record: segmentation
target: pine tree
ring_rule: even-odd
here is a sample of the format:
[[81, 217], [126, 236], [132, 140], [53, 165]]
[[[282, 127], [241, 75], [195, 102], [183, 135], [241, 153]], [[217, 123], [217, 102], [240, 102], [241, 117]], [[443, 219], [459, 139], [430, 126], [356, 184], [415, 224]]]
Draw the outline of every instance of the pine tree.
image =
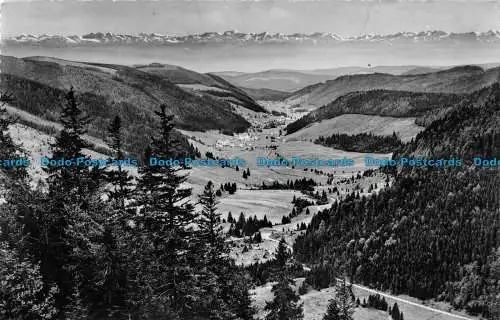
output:
[[340, 316], [339, 320], [353, 320], [352, 314], [354, 313], [355, 304], [351, 287], [347, 285], [345, 278], [344, 280], [337, 284], [336, 289], [336, 295], [335, 299], [336, 299], [339, 310], [339, 314]]
[[[79, 287], [75, 286], [74, 292], [72, 296], [71, 303], [65, 306], [65, 319], [69, 320], [73, 320], [86, 319], [89, 317], [89, 311], [81, 296], [81, 292]], [[77, 279], [77, 283], [82, 282]]]
[[121, 224], [116, 224], [105, 223], [103, 234], [101, 239], [102, 245], [102, 253], [99, 259], [99, 264], [103, 267], [105, 276], [103, 278], [101, 288], [103, 300], [99, 303], [102, 307], [101, 313], [103, 317], [120, 319], [125, 318], [128, 313], [127, 293], [128, 289], [127, 266], [126, 267], [128, 253], [126, 250], [129, 246], [124, 246], [127, 240], [124, 229]]
[[[111, 170], [107, 172], [107, 181], [111, 184], [111, 188], [108, 192], [110, 200], [118, 205], [121, 210], [125, 210], [125, 200], [129, 198], [131, 194], [132, 181], [133, 179], [123, 167], [119, 161], [116, 170]], [[117, 115], [110, 124], [108, 129], [111, 141], [110, 146], [114, 153], [114, 157], [116, 161], [124, 160], [124, 154], [121, 133], [121, 118]]]
[[303, 281], [303, 282], [299, 288], [298, 291], [299, 295], [302, 295], [307, 294], [308, 290], [308, 285], [306, 281]]
[[224, 299], [230, 307], [230, 309], [234, 315], [231, 319], [251, 320], [254, 319], [255, 310], [252, 306], [252, 300], [250, 294], [250, 282], [247, 278], [246, 274], [231, 261], [225, 268], [220, 270], [221, 276], [220, 280], [222, 284], [221, 292]]
[[394, 303], [393, 307], [392, 307], [390, 312], [389, 312], [393, 320], [400, 320], [400, 313], [399, 308], [397, 304], [398, 303]]
[[321, 202], [324, 203], [328, 203], [328, 198], [326, 193], [325, 190], [323, 190], [321, 198]]
[[[99, 192], [102, 180], [102, 170], [98, 168], [91, 168], [73, 163], [72, 165], [51, 167], [44, 169], [48, 174], [48, 193], [44, 202], [34, 213], [34, 225], [30, 231], [30, 238], [33, 243], [33, 253], [41, 262], [41, 271], [47, 281], [55, 283], [59, 289], [59, 293], [56, 298], [57, 306], [60, 310], [66, 310], [66, 306], [75, 302], [71, 300], [74, 295], [75, 288], [81, 287], [80, 297], [86, 304], [100, 299], [96, 285], [100, 280], [100, 266], [96, 263], [99, 244], [95, 241], [102, 236], [102, 218], [103, 207]], [[83, 154], [83, 149], [89, 147], [83, 138], [88, 119], [80, 108], [72, 88], [67, 94], [60, 118], [63, 128], [51, 146], [52, 155], [50, 160], [64, 160], [91, 159]]]
[[262, 236], [260, 232], [256, 232], [254, 237], [253, 240], [256, 243], [261, 243], [262, 241]]
[[[60, 116], [60, 121], [63, 126], [63, 128], [51, 146], [52, 155], [51, 160], [64, 160], [81, 158], [86, 159], [91, 159], [83, 154], [83, 149], [89, 147], [88, 143], [82, 138], [86, 131], [85, 127], [89, 123], [89, 119], [80, 108], [72, 88], [66, 96], [66, 101]], [[49, 191], [52, 196], [58, 197], [61, 193], [65, 195], [71, 193], [75, 202], [85, 202], [88, 194], [96, 189], [100, 181], [92, 180], [99, 175], [89, 175], [90, 168], [80, 165], [51, 167], [46, 169], [49, 175]]]
[[235, 226], [237, 230], [238, 229], [242, 229], [246, 222], [245, 216], [244, 216], [243, 212], [240, 212], [240, 214]]
[[277, 284], [273, 286], [271, 291], [274, 295], [274, 299], [270, 302], [266, 302], [265, 310], [270, 312], [265, 317], [266, 320], [299, 320], [303, 319], [303, 307], [301, 303], [299, 303], [300, 298], [291, 287], [293, 281], [283, 272]]
[[[198, 258], [193, 269], [198, 270], [195, 285], [198, 289], [199, 299], [194, 308], [191, 309], [189, 314], [185, 314], [186, 319], [218, 319], [222, 320], [243, 319], [252, 319], [254, 312], [251, 305], [247, 281], [228, 256], [229, 251], [222, 233], [222, 226], [220, 222], [220, 215], [217, 211], [217, 202], [212, 182], [208, 182], [203, 193], [199, 196], [202, 209], [198, 219], [198, 230], [196, 234], [196, 241], [198, 245], [198, 256], [206, 257], [200, 266]], [[250, 218], [249, 222], [254, 220]]]
[[139, 255], [135, 264], [134, 276], [138, 292], [134, 293], [134, 300], [146, 301], [149, 305], [141, 307], [150, 310], [168, 310], [172, 313], [181, 316], [194, 303], [190, 297], [193, 290], [192, 284], [194, 273], [190, 266], [193, 238], [189, 225], [195, 222], [195, 216], [192, 204], [188, 201], [192, 190], [179, 187], [186, 180], [186, 176], [178, 173], [181, 169], [168, 166], [155, 166], [149, 165], [149, 157], [155, 157], [161, 159], [165, 159], [172, 156], [173, 150], [171, 135], [174, 126], [172, 122], [173, 116], [166, 115], [166, 106], [162, 105], [156, 114], [159, 118], [159, 123], [156, 135], [152, 137], [151, 147], [145, 150], [145, 164], [139, 171], [140, 175], [136, 189], [134, 205], [137, 211], [134, 234], [135, 252]]
[[102, 282], [101, 289], [104, 298], [100, 302], [103, 310], [102, 317], [119, 318], [124, 318], [128, 312], [128, 305], [126, 301], [128, 281], [126, 276], [127, 270], [128, 249], [130, 249], [128, 243], [129, 239], [127, 229], [127, 223], [131, 220], [133, 215], [126, 206], [126, 200], [130, 200], [132, 193], [132, 177], [123, 168], [119, 161], [124, 160], [124, 152], [122, 144], [121, 129], [121, 119], [117, 115], [110, 124], [108, 130], [110, 137], [110, 146], [114, 153], [114, 158], [108, 161], [118, 161], [118, 165], [110, 168], [105, 172], [106, 180], [110, 185], [108, 191], [109, 199], [109, 203], [106, 211], [109, 213], [104, 222], [104, 230], [101, 238], [102, 248], [102, 253], [99, 259], [99, 263], [104, 269], [105, 276]]
[[230, 194], [234, 194], [237, 190], [237, 186], [236, 183], [232, 183], [234, 184], [231, 184], [229, 192]]
[[[283, 224], [287, 224], [291, 222], [291, 221], [290, 217], [286, 216], [283, 216], [282, 218], [282, 222], [281, 223]], [[284, 228], [283, 229], [284, 231]]]
[[198, 224], [199, 230], [197, 234], [197, 240], [200, 241], [200, 247], [204, 247], [204, 253], [207, 256], [209, 264], [213, 264], [229, 251], [226, 248], [224, 237], [222, 232], [221, 217], [220, 213], [218, 213], [216, 207], [218, 203], [215, 193], [213, 184], [210, 180], [205, 187], [203, 193], [199, 195], [199, 203], [203, 206], [198, 218]]
[[[186, 201], [191, 194], [191, 189], [180, 188], [180, 185], [186, 180], [186, 176], [177, 173], [181, 169], [168, 166], [151, 166], [146, 160], [146, 164], [139, 170], [140, 176], [136, 190], [136, 207], [143, 206], [140, 210], [144, 215], [140, 220], [144, 227], [152, 231], [161, 230], [167, 230], [175, 236], [188, 240], [189, 233], [186, 228], [190, 223], [194, 221], [194, 216], [192, 205]], [[173, 116], [166, 115], [166, 106], [162, 105], [159, 112], [155, 112], [160, 117], [160, 122], [157, 136], [153, 137], [150, 147], [145, 150], [145, 159], [148, 160], [152, 157], [163, 159], [167, 158], [173, 154], [171, 135], [174, 126], [172, 122]], [[171, 252], [173, 259], [177, 256], [174, 251], [182, 251], [182, 248], [175, 246]], [[160, 236], [153, 244], [157, 248], [162, 247]], [[165, 235], [168, 241], [174, 240]], [[158, 225], [152, 225], [156, 222]]]
[[280, 243], [279, 241], [278, 247], [275, 254], [275, 258], [279, 266], [283, 267], [286, 266], [286, 265], [288, 261], [291, 256], [291, 254], [287, 244], [284, 238], [281, 238]]
[[340, 309], [337, 304], [337, 302], [335, 299], [331, 299], [329, 302], [327, 309], [327, 311], [322, 320], [342, 320], [341, 314], [340, 313]]
[[[0, 283], [2, 284], [0, 292], [0, 313], [3, 319], [51, 319], [55, 317], [58, 312], [55, 303], [55, 296], [58, 290], [54, 284], [48, 286], [44, 283], [43, 278], [38, 265], [32, 263], [28, 257], [23, 258], [18, 249], [8, 245], [6, 241], [0, 241]], [[3, 218], [1, 213], [2, 209], [0, 207], [0, 223], [2, 223]]]

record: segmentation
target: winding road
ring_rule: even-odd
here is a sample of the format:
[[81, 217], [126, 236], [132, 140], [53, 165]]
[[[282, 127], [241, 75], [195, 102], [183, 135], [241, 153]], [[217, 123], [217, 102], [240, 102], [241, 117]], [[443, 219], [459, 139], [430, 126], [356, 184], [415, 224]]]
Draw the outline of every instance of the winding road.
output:
[[[379, 294], [379, 295], [401, 303], [410, 305], [437, 313], [452, 317], [455, 319], [471, 320], [475, 320], [477, 319], [467, 317], [457, 314], [452, 313], [442, 310], [434, 308], [418, 303], [411, 301], [379, 291], [360, 285], [348, 282], [346, 282], [356, 288], [375, 294]], [[338, 281], [344, 281], [343, 279], [337, 278]]]

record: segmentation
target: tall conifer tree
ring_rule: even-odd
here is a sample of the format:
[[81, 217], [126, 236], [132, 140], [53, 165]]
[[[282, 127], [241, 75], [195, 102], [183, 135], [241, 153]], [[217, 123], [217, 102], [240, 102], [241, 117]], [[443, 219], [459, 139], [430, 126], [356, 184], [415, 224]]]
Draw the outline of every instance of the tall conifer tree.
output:
[[353, 297], [352, 288], [348, 285], [345, 279], [336, 284], [336, 299], [339, 310], [340, 320], [353, 320], [352, 314], [354, 313], [355, 302]]
[[90, 159], [83, 154], [83, 149], [89, 147], [83, 138], [88, 120], [79, 106], [73, 88], [67, 93], [60, 119], [63, 127], [51, 147], [52, 154], [50, 160], [60, 161], [67, 160], [74, 162], [71, 164], [52, 166], [45, 169], [48, 174], [48, 192], [43, 206], [36, 214], [36, 222], [37, 228], [32, 230], [31, 237], [35, 240], [37, 247], [34, 252], [41, 259], [41, 269], [47, 281], [56, 283], [59, 288], [57, 303], [60, 310], [66, 310], [76, 303], [81, 303], [71, 299], [75, 296], [75, 290], [80, 290], [77, 296], [88, 304], [98, 303], [99, 298], [97, 293], [99, 284], [96, 247], [102, 234], [102, 219], [103, 205], [100, 199], [99, 189], [102, 181], [102, 169], [88, 167], [76, 164], [77, 158]]
[[266, 303], [265, 310], [269, 311], [265, 319], [268, 320], [301, 320], [304, 316], [302, 303], [299, 303], [300, 297], [291, 286], [293, 282], [285, 272], [283, 272], [277, 284], [274, 285], [271, 290], [274, 295], [274, 299], [271, 301]]
[[125, 210], [125, 201], [130, 197], [133, 178], [130, 175], [123, 167], [120, 161], [124, 159], [125, 154], [123, 148], [122, 138], [121, 133], [122, 129], [121, 118], [117, 115], [109, 125], [108, 129], [111, 141], [110, 146], [114, 153], [114, 160], [117, 160], [118, 165], [107, 172], [107, 181], [111, 184], [111, 188], [108, 192], [110, 200], [121, 210]]
[[274, 295], [274, 299], [272, 301], [266, 302], [265, 310], [269, 311], [265, 319], [268, 320], [299, 320], [303, 319], [303, 308], [302, 303], [299, 303], [300, 297], [290, 285], [293, 284], [293, 280], [288, 273], [288, 262], [291, 255], [285, 240], [282, 238], [279, 243], [278, 247], [275, 254], [275, 258], [278, 265], [281, 269], [279, 276], [278, 283], [273, 286], [271, 291]]
[[169, 166], [153, 166], [148, 161], [153, 157], [165, 160], [172, 156], [173, 152], [171, 133], [174, 127], [173, 122], [173, 116], [166, 115], [166, 106], [162, 105], [156, 113], [159, 118], [159, 124], [150, 146], [145, 153], [144, 165], [139, 170], [140, 175], [135, 193], [136, 225], [134, 232], [136, 239], [136, 245], [135, 252], [139, 255], [135, 270], [136, 283], [139, 290], [134, 298], [145, 299], [147, 306], [141, 306], [151, 312], [170, 313], [177, 316], [183, 316], [184, 312], [194, 303], [191, 298], [195, 296], [186, 293], [193, 289], [190, 283], [193, 274], [188, 264], [191, 247], [190, 243], [193, 238], [189, 225], [195, 221], [195, 216], [192, 205], [188, 199], [191, 194], [191, 189], [181, 188], [181, 184], [186, 180], [186, 176], [179, 173], [180, 168]]
[[340, 310], [335, 299], [331, 299], [329, 302], [327, 309], [327, 311], [322, 320], [341, 320]]
[[227, 256], [228, 250], [222, 233], [221, 214], [217, 212], [217, 208], [218, 200], [217, 200], [213, 184], [210, 180], [205, 187], [203, 193], [199, 195], [199, 203], [203, 206], [199, 216], [198, 221], [199, 232], [197, 237], [199, 241], [203, 245], [207, 261], [209, 264], [216, 263]]

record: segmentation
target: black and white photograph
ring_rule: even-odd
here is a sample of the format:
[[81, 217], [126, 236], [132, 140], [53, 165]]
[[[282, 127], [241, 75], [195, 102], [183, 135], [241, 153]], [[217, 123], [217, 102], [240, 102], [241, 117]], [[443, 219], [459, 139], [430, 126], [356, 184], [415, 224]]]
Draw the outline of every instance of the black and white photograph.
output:
[[500, 2], [496, 0], [3, 0], [0, 14], [0, 320], [500, 320]]

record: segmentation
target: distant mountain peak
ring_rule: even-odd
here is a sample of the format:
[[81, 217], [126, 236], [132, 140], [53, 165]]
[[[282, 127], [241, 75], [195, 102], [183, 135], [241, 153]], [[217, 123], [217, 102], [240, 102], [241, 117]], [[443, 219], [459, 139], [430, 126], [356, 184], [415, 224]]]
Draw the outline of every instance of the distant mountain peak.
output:
[[116, 44], [123, 45], [144, 44], [171, 45], [189, 43], [288, 43], [323, 44], [346, 42], [408, 42], [412, 43], [424, 41], [461, 41], [500, 42], [500, 30], [492, 30], [481, 32], [450, 33], [439, 30], [432, 30], [417, 32], [399, 32], [391, 34], [366, 34], [346, 37], [333, 33], [322, 32], [308, 33], [295, 33], [291, 34], [264, 32], [256, 33], [245, 33], [234, 30], [229, 30], [224, 32], [207, 32], [198, 34], [182, 35], [168, 35], [156, 33], [123, 34], [107, 32], [94, 32], [82, 35], [50, 35], [46, 34], [38, 35], [24, 34], [4, 39], [5, 43], [17, 44], [54, 45], [52, 46], [99, 44]]

